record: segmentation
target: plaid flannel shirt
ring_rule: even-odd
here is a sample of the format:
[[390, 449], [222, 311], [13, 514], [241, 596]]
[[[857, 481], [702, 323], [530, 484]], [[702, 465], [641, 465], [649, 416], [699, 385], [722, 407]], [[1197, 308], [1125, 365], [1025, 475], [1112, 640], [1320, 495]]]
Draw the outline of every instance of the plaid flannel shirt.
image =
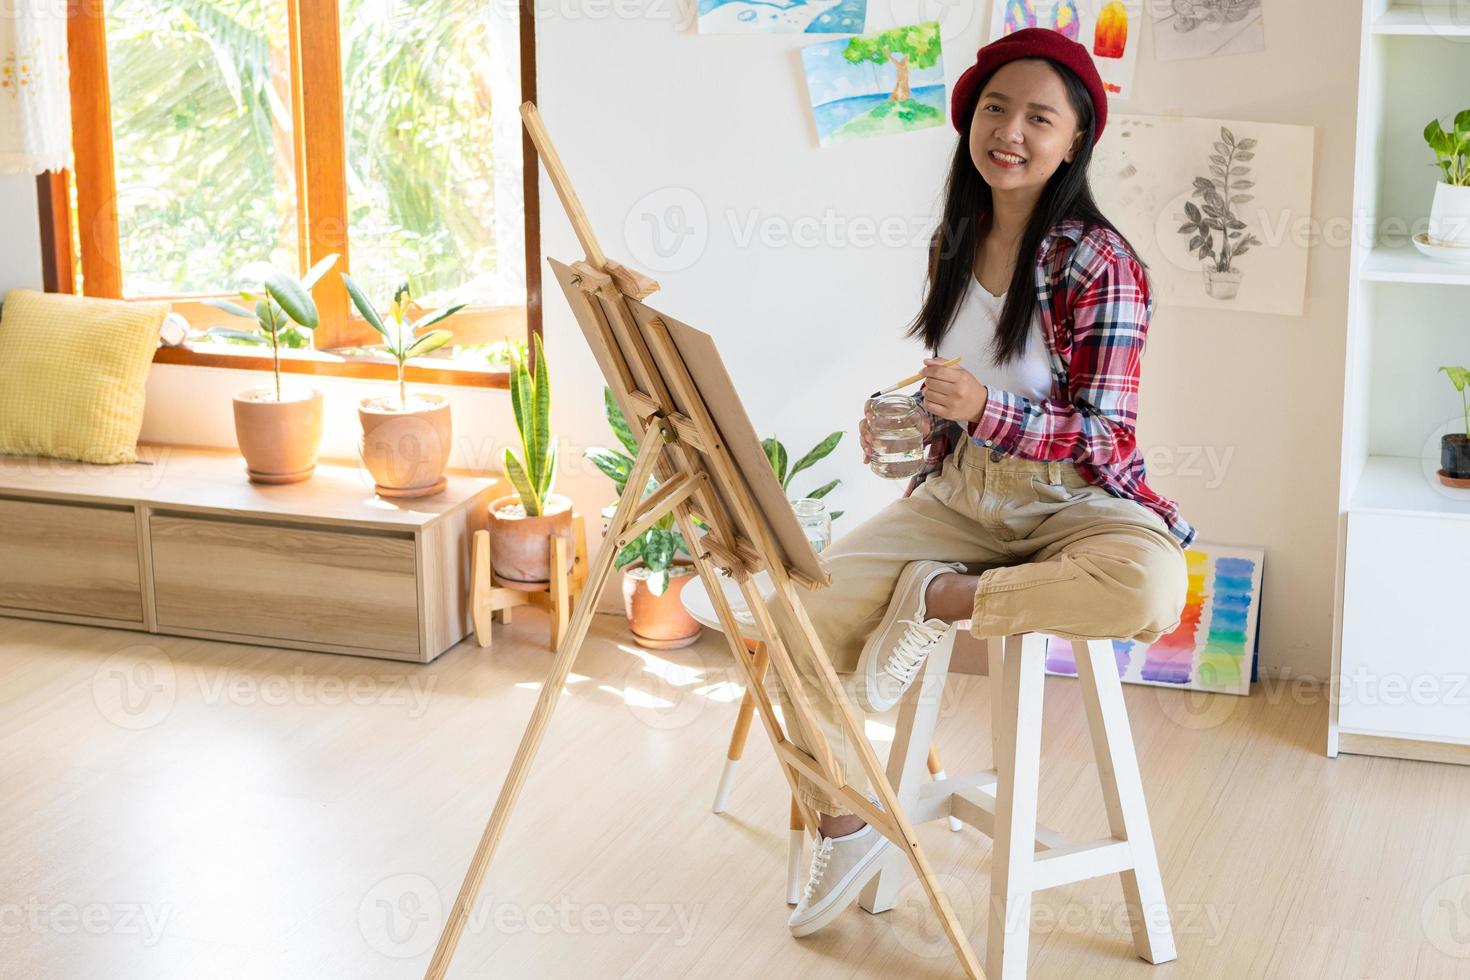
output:
[[909, 482], [904, 497], [940, 468], [965, 429], [976, 447], [1041, 461], [1071, 460], [1086, 479], [1116, 496], [1133, 499], [1157, 513], [1183, 547], [1189, 547], [1197, 531], [1181, 517], [1177, 504], [1148, 487], [1135, 433], [1141, 358], [1154, 303], [1142, 267], [1112, 230], [1096, 226], [1085, 234], [1082, 221], [1069, 218], [1057, 224], [1044, 239], [1035, 269], [1035, 284], [1052, 373], [1051, 397], [1039, 402], [1012, 392], [991, 387], [980, 420], [965, 424], [932, 416], [923, 469]]

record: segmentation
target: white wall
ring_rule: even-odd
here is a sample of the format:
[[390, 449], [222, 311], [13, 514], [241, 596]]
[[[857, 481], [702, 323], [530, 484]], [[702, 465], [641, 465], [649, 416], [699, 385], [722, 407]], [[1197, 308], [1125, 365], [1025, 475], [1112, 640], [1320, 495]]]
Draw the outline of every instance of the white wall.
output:
[[[793, 489], [843, 477], [829, 503], [848, 511], [837, 530], [865, 518], [901, 491], [862, 467], [853, 429], [864, 395], [917, 366], [922, 351], [900, 337], [921, 296], [925, 241], [935, 218], [955, 132], [947, 127], [825, 150], [817, 148], [798, 53], [810, 37], [699, 37], [687, 20], [688, 0], [565, 0], [538, 6], [539, 107], [607, 254], [653, 274], [663, 285], [653, 304], [715, 335], [760, 434], [776, 434], [798, 455], [834, 428], [849, 430], [842, 447]], [[1341, 242], [1312, 247], [1306, 313], [1299, 318], [1160, 308], [1151, 328], [1143, 378], [1140, 437], [1154, 488], [1177, 499], [1203, 540], [1267, 546], [1261, 653], [1266, 672], [1328, 676], [1348, 250]], [[1147, 33], [1138, 67], [1136, 97], [1113, 111], [1236, 118], [1317, 126], [1313, 213], [1322, 222], [1350, 213], [1358, 18], [1342, 18], [1327, 0], [1267, 6], [1268, 51], [1206, 63], [1155, 63]], [[554, 426], [564, 446], [558, 485], [589, 515], [609, 499], [610, 484], [579, 458], [581, 448], [611, 441], [601, 414], [601, 378], [554, 280], [546, 275], [545, 325], [554, 386]], [[159, 365], [151, 375], [145, 439], [231, 445], [229, 394], [254, 380], [244, 373]], [[870, 3], [869, 29], [941, 16], [950, 82], [974, 57], [990, 5], [893, 3]], [[458, 392], [456, 465], [491, 465], [514, 433], [504, 392]], [[330, 381], [327, 455], [351, 456], [356, 436], [352, 401], [371, 386]], [[582, 255], [550, 184], [542, 177], [543, 252], [569, 262]], [[23, 207], [0, 187], [0, 208]], [[664, 229], [657, 248], [649, 224]]]

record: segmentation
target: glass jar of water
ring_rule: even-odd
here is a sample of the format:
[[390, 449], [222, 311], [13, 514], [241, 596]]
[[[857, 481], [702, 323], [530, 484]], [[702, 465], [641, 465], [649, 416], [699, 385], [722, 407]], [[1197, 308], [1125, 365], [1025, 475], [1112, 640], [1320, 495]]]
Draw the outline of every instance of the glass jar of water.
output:
[[877, 398], [870, 398], [865, 406], [865, 412], [872, 438], [873, 447], [869, 465], [872, 472], [882, 477], [892, 479], [907, 479], [917, 474], [923, 465], [923, 410], [915, 395], [890, 394]]
[[822, 500], [817, 498], [804, 498], [792, 502], [799, 524], [814, 550], [820, 553], [830, 544], [832, 535], [831, 518]]

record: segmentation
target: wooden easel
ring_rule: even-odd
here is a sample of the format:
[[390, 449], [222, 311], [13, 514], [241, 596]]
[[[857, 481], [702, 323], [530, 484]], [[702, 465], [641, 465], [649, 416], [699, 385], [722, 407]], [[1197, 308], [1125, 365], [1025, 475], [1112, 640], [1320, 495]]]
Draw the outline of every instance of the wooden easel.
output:
[[[433, 980], [444, 977], [486, 873], [588, 629], [596, 600], [607, 582], [619, 547], [672, 511], [723, 625], [723, 634], [756, 699], [756, 708], [794, 793], [799, 775], [813, 780], [895, 843], [911, 864], [968, 977], [983, 979], [984, 973], [916, 838], [915, 834], [802, 605], [796, 588], [823, 588], [831, 577], [801, 530], [709, 336], [641, 303], [658, 283], [605, 257], [533, 103], [520, 107], [524, 123], [587, 256], [569, 266], [549, 260], [639, 445], [624, 492], [589, 570], [586, 594], [576, 607], [425, 975]], [[878, 807], [845, 779], [816, 720], [773, 610], [816, 652], [824, 695], [838, 706], [840, 722], [879, 801]], [[773, 667], [793, 699], [792, 725], [800, 726], [811, 753], [788, 741], [742, 639], [738, 622], [718, 583], [717, 566], [738, 581]], [[767, 601], [752, 578], [761, 569], [768, 573], [775, 591]], [[815, 829], [818, 819], [806, 804], [798, 804], [805, 827]], [[659, 476], [659, 489], [640, 500], [651, 474]], [[702, 519], [708, 533], [699, 532], [694, 518]]]
[[503, 623], [510, 623], [514, 606], [537, 605], [546, 610], [550, 621], [550, 646], [556, 650], [568, 627], [570, 612], [581, 596], [587, 574], [587, 561], [584, 520], [580, 514], [573, 517], [573, 533], [576, 544], [571, 571], [567, 569], [566, 542], [560, 534], [548, 535], [550, 580], [544, 585], [534, 583], [528, 588], [525, 583], [512, 583], [493, 574], [490, 531], [482, 529], [474, 534], [471, 586], [471, 609], [476, 643], [483, 648], [490, 647], [493, 616], [498, 611]]

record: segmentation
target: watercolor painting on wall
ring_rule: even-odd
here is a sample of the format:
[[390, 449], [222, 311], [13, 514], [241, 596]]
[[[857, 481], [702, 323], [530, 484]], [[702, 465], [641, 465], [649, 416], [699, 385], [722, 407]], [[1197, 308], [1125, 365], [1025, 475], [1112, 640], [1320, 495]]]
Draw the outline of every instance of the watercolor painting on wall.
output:
[[1141, 31], [1142, 5], [1133, 0], [1127, 3], [1122, 0], [993, 0], [991, 25], [987, 38], [992, 41], [1019, 30], [1032, 27], [1050, 28], [1087, 47], [1111, 98], [1124, 99], [1131, 97]]
[[946, 92], [939, 23], [934, 21], [897, 28], [872, 35], [825, 42], [801, 50], [811, 105], [820, 145], [825, 147], [867, 137], [908, 132], [946, 123]]
[[1151, 4], [1155, 59], [1159, 61], [1169, 61], [1245, 54], [1265, 49], [1265, 30], [1262, 0], [1170, 0]]
[[[1179, 627], [1150, 644], [1125, 640], [1113, 640], [1120, 680], [1131, 683], [1247, 695], [1255, 670], [1264, 549], [1196, 542], [1186, 550], [1188, 589]], [[1048, 636], [1046, 672], [1075, 677], [1076, 665], [1070, 641]]]
[[700, 33], [834, 33], [851, 34], [860, 33], [865, 29], [867, 0], [742, 0], [698, 0], [698, 29]]
[[1148, 264], [1156, 303], [1298, 316], [1303, 313], [1306, 291], [1315, 131], [1312, 127], [1213, 119], [1111, 115], [1106, 132], [1096, 148], [1091, 170], [1097, 203]]

